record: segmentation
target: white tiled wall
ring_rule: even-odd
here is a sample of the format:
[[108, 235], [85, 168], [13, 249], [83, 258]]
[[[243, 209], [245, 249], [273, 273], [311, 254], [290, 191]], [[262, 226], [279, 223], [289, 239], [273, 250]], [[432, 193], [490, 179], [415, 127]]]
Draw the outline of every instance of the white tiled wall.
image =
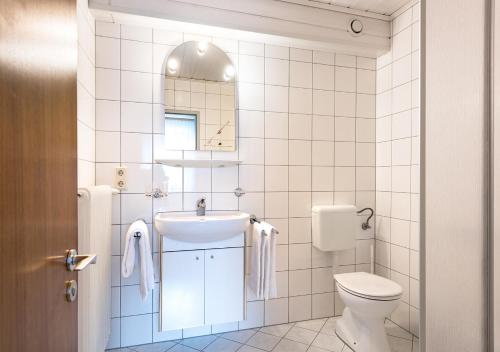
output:
[[394, 18], [392, 25], [392, 51], [377, 59], [376, 168], [376, 208], [377, 220], [376, 243], [376, 273], [386, 276], [399, 283], [405, 289], [401, 304], [391, 317], [394, 322], [418, 336], [419, 312], [419, 185], [420, 108], [419, 86], [420, 56], [420, 2]]
[[[153, 159], [171, 154], [162, 148], [163, 89], [162, 63], [169, 52], [179, 43], [201, 36], [111, 23], [96, 22], [96, 184], [112, 184], [113, 167], [120, 165], [128, 166], [129, 180], [128, 190], [114, 198], [115, 211], [113, 219], [113, 314], [111, 347], [132, 345], [177, 338], [341, 314], [342, 305], [334, 291], [331, 257], [314, 249], [311, 244], [311, 205], [348, 203], [363, 207], [375, 207], [375, 89], [376, 63], [374, 59], [247, 42], [221, 38], [209, 38], [229, 54], [238, 68], [239, 80], [239, 134], [237, 151], [233, 153], [194, 152], [175, 153], [181, 158], [239, 158], [244, 162], [238, 167], [215, 169], [178, 169], [154, 164]], [[150, 225], [155, 211], [193, 211], [197, 198], [207, 196], [208, 209], [242, 210], [266, 219], [280, 230], [277, 255], [278, 298], [264, 302], [249, 297], [248, 320], [216, 326], [210, 326], [171, 332], [157, 332], [159, 290], [145, 303], [140, 302], [137, 273], [126, 279], [121, 279], [119, 268], [123, 244], [123, 235], [132, 221], [143, 217]], [[340, 271], [369, 270], [369, 252], [375, 233], [359, 229], [357, 249], [339, 255]], [[154, 187], [163, 187], [168, 176], [169, 196], [160, 200], [153, 200], [143, 195]], [[238, 185], [247, 193], [238, 200], [232, 192]], [[154, 251], [158, 251], [156, 233]]]
[[94, 184], [95, 176], [95, 22], [88, 10], [88, 5], [87, 1], [79, 0], [77, 4], [78, 44], [77, 96], [77, 146], [78, 168], [78, 186], [81, 187]]

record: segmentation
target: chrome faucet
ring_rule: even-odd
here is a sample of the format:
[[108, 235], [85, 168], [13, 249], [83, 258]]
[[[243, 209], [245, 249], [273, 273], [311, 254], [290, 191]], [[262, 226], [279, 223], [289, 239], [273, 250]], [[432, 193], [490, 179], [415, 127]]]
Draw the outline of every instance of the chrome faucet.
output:
[[207, 198], [203, 197], [197, 201], [197, 211], [196, 209], [197, 216], [205, 216], [206, 210], [206, 199]]

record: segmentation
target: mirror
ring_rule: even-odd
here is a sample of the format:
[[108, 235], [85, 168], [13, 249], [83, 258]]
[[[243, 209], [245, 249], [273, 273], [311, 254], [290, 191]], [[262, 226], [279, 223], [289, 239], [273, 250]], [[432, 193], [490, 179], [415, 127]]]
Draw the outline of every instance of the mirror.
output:
[[166, 62], [165, 75], [166, 82], [165, 103], [165, 138], [167, 149], [176, 150], [231, 151], [236, 150], [236, 110], [235, 69], [231, 60], [222, 50], [213, 44], [205, 41], [188, 41], [176, 47], [169, 56]]

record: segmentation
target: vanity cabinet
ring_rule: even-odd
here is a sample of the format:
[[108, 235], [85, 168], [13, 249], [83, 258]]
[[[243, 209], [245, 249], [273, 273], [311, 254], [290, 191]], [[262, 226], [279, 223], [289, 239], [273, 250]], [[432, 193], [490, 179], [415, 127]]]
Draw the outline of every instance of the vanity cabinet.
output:
[[161, 304], [161, 330], [165, 331], [207, 325], [232, 322], [243, 320], [244, 316], [244, 250], [242, 246], [237, 248], [224, 248], [167, 252], [162, 253]]

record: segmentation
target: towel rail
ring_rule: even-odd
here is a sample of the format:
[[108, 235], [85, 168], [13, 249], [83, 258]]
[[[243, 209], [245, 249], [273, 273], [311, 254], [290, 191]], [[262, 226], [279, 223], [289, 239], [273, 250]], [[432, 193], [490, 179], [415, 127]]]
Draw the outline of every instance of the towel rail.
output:
[[[251, 214], [249, 218], [250, 224], [258, 223], [260, 224], [261, 222], [262, 221], [255, 216], [257, 215]], [[279, 231], [275, 229], [272, 230], [276, 233], [274, 234], [279, 234]]]

